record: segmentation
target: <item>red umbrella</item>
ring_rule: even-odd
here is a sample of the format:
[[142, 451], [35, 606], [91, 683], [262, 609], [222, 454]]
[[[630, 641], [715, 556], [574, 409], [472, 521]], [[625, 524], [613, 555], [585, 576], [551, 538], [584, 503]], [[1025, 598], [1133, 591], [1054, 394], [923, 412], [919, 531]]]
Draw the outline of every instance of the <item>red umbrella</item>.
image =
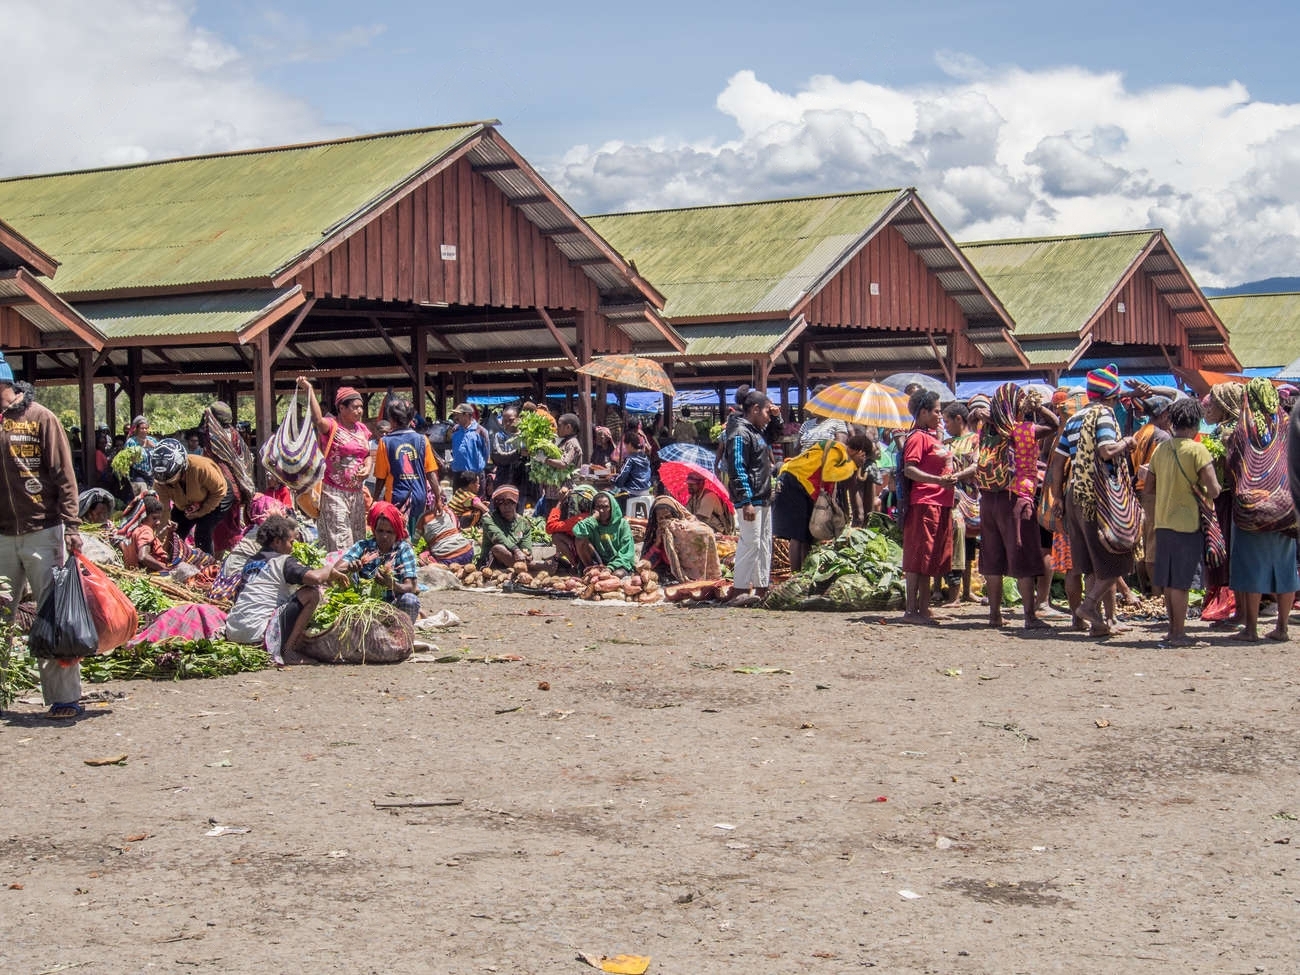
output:
[[715, 494], [723, 503], [727, 511], [734, 514], [734, 505], [729, 496], [728, 490], [719, 480], [715, 474], [695, 464], [679, 461], [663, 461], [659, 468], [659, 477], [671, 495], [682, 504], [687, 504], [690, 493], [686, 479], [693, 474], [703, 480], [705, 489]]

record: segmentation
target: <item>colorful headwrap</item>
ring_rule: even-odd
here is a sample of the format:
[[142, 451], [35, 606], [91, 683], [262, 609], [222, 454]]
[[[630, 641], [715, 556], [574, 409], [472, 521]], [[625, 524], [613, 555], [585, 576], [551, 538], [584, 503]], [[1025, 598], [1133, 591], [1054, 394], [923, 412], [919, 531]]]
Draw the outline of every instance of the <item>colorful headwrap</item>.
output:
[[78, 498], [78, 505], [79, 517], [84, 520], [87, 516], [91, 508], [100, 503], [108, 504], [110, 515], [115, 505], [115, 499], [109, 492], [101, 488], [95, 487], [81, 492]]
[[971, 396], [967, 401], [968, 412], [981, 411], [988, 413], [990, 406], [990, 399], [988, 395], [983, 393], [978, 393]]
[[595, 497], [597, 493], [595, 487], [589, 484], [579, 484], [570, 491], [570, 511], [575, 512], [590, 513], [593, 507]]
[[1243, 384], [1237, 382], [1217, 383], [1211, 389], [1209, 395], [1210, 401], [1221, 409], [1231, 421], [1236, 422], [1240, 417], [1242, 400], [1245, 390]]
[[354, 398], [361, 399], [359, 392], [354, 387], [348, 386], [342, 386], [337, 390], [334, 401], [336, 410], [349, 400]]
[[494, 507], [503, 500], [512, 500], [517, 503], [519, 499], [519, 489], [511, 485], [503, 485], [495, 489], [491, 496], [491, 501]]
[[1014, 424], [1018, 421], [1023, 411], [1024, 391], [1015, 383], [1007, 382], [999, 386], [990, 399], [989, 418], [990, 433], [1002, 438], [1010, 438]]
[[1111, 363], [1106, 366], [1089, 371], [1086, 375], [1086, 389], [1089, 400], [1097, 400], [1109, 398], [1117, 393], [1120, 387], [1120, 379], [1117, 364]]
[[372, 533], [378, 520], [382, 518], [388, 521], [392, 526], [398, 541], [405, 540], [408, 536], [405, 518], [397, 507], [389, 502], [377, 501], [372, 504], [367, 516], [367, 524]]
[[1277, 417], [1280, 407], [1280, 398], [1275, 387], [1266, 377], [1256, 377], [1249, 380], [1245, 388], [1245, 393], [1250, 406], [1257, 431], [1262, 435], [1268, 434], [1276, 423]]

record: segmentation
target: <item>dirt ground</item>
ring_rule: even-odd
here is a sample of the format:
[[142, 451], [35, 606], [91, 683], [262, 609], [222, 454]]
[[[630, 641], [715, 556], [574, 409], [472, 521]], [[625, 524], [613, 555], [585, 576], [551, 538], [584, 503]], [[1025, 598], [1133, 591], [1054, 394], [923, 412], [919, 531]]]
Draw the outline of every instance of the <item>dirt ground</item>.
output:
[[[1300, 972], [1297, 889], [1300, 884], [1300, 725], [1295, 645], [1229, 645], [1195, 622], [1207, 648], [1158, 651], [1155, 627], [1100, 643], [1082, 636], [988, 631], [975, 608], [952, 613], [937, 631], [880, 623], [878, 617], [717, 609], [629, 609], [457, 592], [437, 601], [466, 621], [437, 638], [442, 651], [522, 655], [516, 662], [407, 663], [386, 667], [301, 667], [208, 681], [87, 686], [114, 695], [76, 723], [43, 721], [28, 703], [1, 718], [0, 972], [584, 972], [577, 951], [651, 955], [650, 973], [1041, 972]], [[459, 804], [382, 809], [374, 802], [460, 800]], [[214, 825], [248, 828], [246, 833], [206, 836]], [[85, 764], [124, 754], [120, 765]]]

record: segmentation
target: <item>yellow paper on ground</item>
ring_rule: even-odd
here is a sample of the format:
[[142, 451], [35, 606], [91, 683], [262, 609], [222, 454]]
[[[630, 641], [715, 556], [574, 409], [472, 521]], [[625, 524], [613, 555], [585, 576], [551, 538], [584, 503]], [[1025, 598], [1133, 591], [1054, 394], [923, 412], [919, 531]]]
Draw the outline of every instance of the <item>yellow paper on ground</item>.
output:
[[651, 960], [650, 956], [638, 956], [622, 954], [614, 956], [602, 956], [600, 966], [603, 971], [617, 975], [643, 975], [647, 970]]

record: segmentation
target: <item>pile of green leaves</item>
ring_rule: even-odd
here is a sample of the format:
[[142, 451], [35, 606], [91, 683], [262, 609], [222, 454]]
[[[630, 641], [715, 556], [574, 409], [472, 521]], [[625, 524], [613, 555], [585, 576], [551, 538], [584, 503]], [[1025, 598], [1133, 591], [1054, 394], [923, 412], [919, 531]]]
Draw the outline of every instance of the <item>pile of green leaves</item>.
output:
[[531, 524], [530, 533], [530, 539], [533, 544], [550, 544], [551, 538], [549, 533], [546, 529], [545, 518], [529, 518]]
[[316, 633], [323, 632], [333, 627], [344, 607], [357, 605], [363, 601], [362, 593], [351, 587], [331, 587], [326, 589], [313, 617], [308, 632]]
[[814, 547], [806, 559], [800, 572], [771, 590], [764, 604], [766, 608], [782, 610], [788, 609], [849, 611], [888, 609], [901, 602], [905, 588], [905, 577], [901, 570], [902, 547], [884, 518], [860, 528], [848, 528], [832, 541]]
[[[81, 662], [81, 678], [90, 683], [101, 683], [112, 680], [174, 680], [208, 678], [264, 670], [269, 664], [269, 656], [263, 648], [239, 644], [224, 640], [169, 641], [161, 644], [141, 643], [131, 647], [123, 647], [106, 654], [85, 658]], [[24, 648], [13, 652], [0, 670], [0, 680], [6, 705], [16, 696], [39, 686], [38, 663]]]
[[118, 451], [113, 457], [110, 464], [112, 471], [120, 478], [127, 479], [131, 468], [142, 460], [144, 455], [143, 447], [137, 446], [130, 446]]
[[541, 485], [560, 485], [569, 480], [573, 473], [573, 467], [556, 468], [544, 462], [544, 459], [559, 459], [563, 455], [555, 441], [555, 433], [547, 417], [539, 413], [523, 413], [518, 420], [518, 436], [531, 458], [528, 468], [528, 474], [533, 483]]
[[314, 569], [324, 567], [326, 554], [321, 547], [313, 543], [301, 541], [295, 541], [292, 545], [292, 556], [308, 569]]
[[132, 603], [139, 614], [158, 614], [170, 608], [175, 604], [157, 587], [146, 578], [132, 577], [118, 580], [118, 586]]

